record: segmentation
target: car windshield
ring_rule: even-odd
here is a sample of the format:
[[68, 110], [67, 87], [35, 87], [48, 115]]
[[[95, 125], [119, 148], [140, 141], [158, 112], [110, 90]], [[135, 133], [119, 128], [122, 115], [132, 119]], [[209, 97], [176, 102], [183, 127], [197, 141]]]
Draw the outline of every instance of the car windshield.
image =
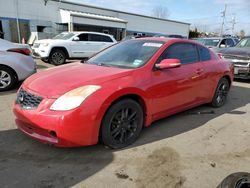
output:
[[69, 39], [75, 35], [74, 33], [61, 33], [52, 38], [54, 39], [58, 39], [65, 40]]
[[156, 41], [140, 40], [130, 40], [118, 44], [111, 47], [98, 54], [89, 60], [87, 63], [91, 64], [95, 64], [101, 66], [107, 66], [123, 68], [137, 68], [142, 66], [147, 63], [147, 62], [158, 50], [163, 44], [163, 42]]
[[244, 38], [246, 39], [242, 39], [236, 46], [237, 47], [250, 47], [250, 38]]
[[204, 39], [196, 39], [197, 41], [198, 42], [206, 46], [212, 46], [216, 47], [218, 44], [220, 40], [221, 39], [206, 39], [202, 38]]

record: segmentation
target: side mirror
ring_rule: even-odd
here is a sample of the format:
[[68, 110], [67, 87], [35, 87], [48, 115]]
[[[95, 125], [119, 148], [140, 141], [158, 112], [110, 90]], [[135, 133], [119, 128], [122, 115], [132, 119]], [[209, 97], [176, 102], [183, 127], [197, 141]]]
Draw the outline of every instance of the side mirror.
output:
[[160, 63], [155, 65], [156, 68], [161, 70], [162, 69], [167, 69], [176, 68], [181, 66], [181, 63], [179, 59], [163, 59]]
[[220, 47], [221, 48], [226, 48], [226, 45], [225, 44], [221, 44]]
[[74, 36], [73, 41], [80, 41], [79, 37], [75, 37]]

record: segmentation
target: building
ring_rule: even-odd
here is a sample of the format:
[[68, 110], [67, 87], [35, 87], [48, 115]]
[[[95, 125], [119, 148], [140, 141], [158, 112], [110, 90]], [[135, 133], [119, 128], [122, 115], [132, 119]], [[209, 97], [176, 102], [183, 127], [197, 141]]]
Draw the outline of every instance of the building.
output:
[[0, 0], [0, 37], [15, 42], [20, 42], [23, 40], [31, 42], [38, 39], [49, 38], [63, 31], [92, 31], [108, 33], [113, 35], [117, 40], [121, 40], [124, 37], [130, 35], [139, 35], [170, 34], [181, 35], [187, 37], [189, 32], [189, 28], [190, 24], [182, 22], [157, 18], [141, 15], [103, 8], [82, 4], [69, 2], [65, 0], [7, 0], [9, 1]]

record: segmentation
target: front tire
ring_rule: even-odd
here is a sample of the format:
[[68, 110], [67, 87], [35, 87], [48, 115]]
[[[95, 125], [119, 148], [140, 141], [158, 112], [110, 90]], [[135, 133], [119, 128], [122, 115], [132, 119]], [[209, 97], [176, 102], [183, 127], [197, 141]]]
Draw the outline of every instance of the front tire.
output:
[[60, 65], [64, 64], [66, 60], [66, 55], [64, 51], [59, 49], [57, 49], [53, 50], [50, 54], [49, 59], [49, 63], [57, 66]]
[[103, 119], [101, 130], [101, 138], [103, 143], [107, 146], [114, 149], [117, 149], [125, 147], [135, 142], [137, 138], [138, 138], [143, 126], [144, 118], [143, 111], [141, 105], [134, 101], [135, 100], [128, 99], [124, 99], [120, 101], [119, 101], [110, 107]]
[[250, 173], [242, 172], [236, 172], [238, 173], [234, 173], [228, 176], [221, 182], [219, 186], [216, 187], [218, 188], [238, 188], [249, 187], [250, 183]]
[[49, 59], [47, 58], [41, 58], [41, 62], [42, 61], [45, 63], [49, 63]]
[[211, 105], [216, 108], [218, 108], [224, 105], [226, 101], [230, 86], [229, 81], [225, 78], [221, 78], [221, 79], [218, 84], [212, 101]]
[[1, 67], [0, 65], [0, 91], [4, 91], [8, 90], [12, 88], [16, 82], [16, 78], [14, 72], [10, 69], [6, 67]]

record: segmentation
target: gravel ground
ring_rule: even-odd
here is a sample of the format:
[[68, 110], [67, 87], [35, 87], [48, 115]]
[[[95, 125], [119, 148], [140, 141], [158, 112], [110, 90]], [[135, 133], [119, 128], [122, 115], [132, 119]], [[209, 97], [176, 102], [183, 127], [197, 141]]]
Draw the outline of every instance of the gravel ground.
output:
[[[234, 172], [243, 171], [250, 172], [250, 82], [242, 81], [235, 81], [233, 85], [226, 105], [218, 110], [205, 105], [156, 122], [150, 127], [143, 130], [141, 136], [136, 143], [129, 147], [121, 150], [109, 150], [100, 145], [88, 147], [65, 149], [44, 145], [24, 135], [19, 131], [16, 128], [12, 111], [12, 105], [16, 95], [16, 89], [6, 92], [0, 93], [0, 177], [1, 187], [71, 187], [120, 187], [153, 187], [157, 188], [164, 187], [183, 187], [192, 188], [196, 187], [209, 188], [216, 187], [222, 179]], [[39, 72], [52, 65], [45, 64], [38, 61]]]

